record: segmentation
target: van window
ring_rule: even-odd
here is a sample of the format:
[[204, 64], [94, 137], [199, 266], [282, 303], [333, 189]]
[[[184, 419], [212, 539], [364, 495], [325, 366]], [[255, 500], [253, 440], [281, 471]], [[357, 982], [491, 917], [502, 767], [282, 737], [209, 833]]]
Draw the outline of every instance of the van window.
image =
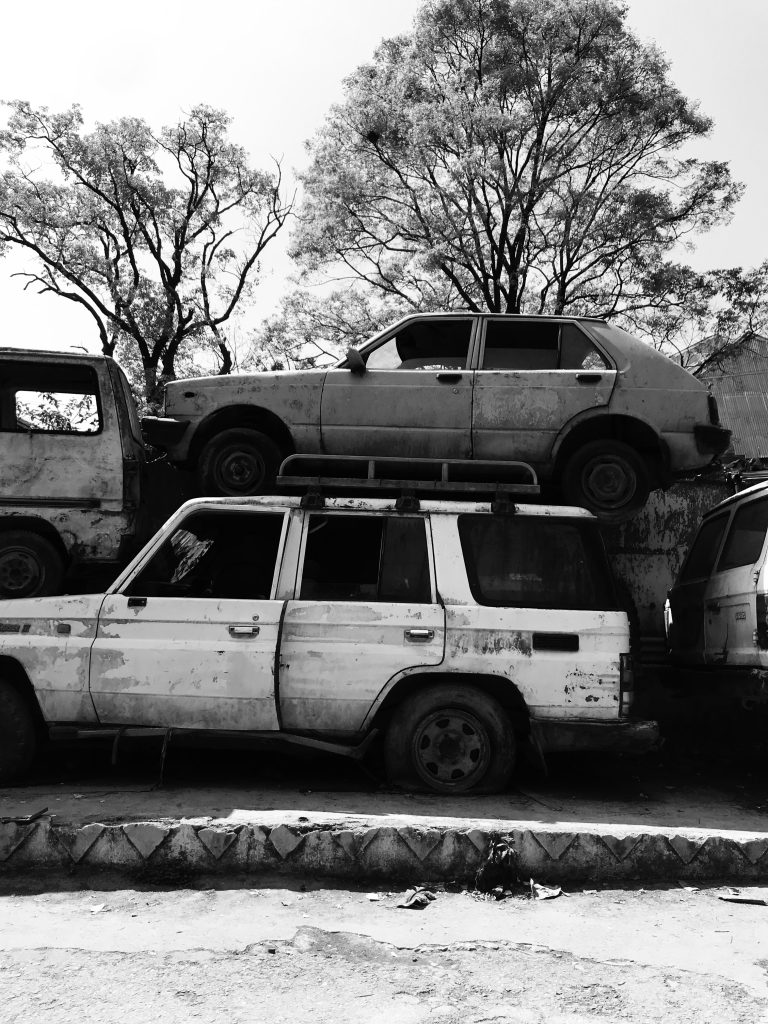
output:
[[709, 520], [702, 525], [696, 537], [682, 568], [678, 582], [683, 583], [693, 580], [707, 578], [712, 572], [728, 518], [728, 513], [724, 513]]
[[200, 512], [189, 515], [154, 554], [149, 562], [123, 592], [128, 596], [257, 600], [270, 598], [285, 514], [265, 511], [250, 513]]
[[750, 502], [742, 506], [734, 515], [716, 571], [721, 572], [742, 566], [753, 565], [757, 560], [762, 549], [768, 524], [768, 499], [763, 499]]
[[308, 532], [300, 592], [301, 600], [391, 602], [400, 603], [431, 603], [431, 588], [424, 519], [395, 516], [361, 516], [310, 514], [308, 522]]
[[97, 434], [102, 426], [99, 403], [98, 380], [93, 368], [66, 364], [11, 361], [0, 366], [0, 429], [5, 431], [80, 434]]
[[478, 603], [486, 605], [548, 609], [599, 610], [616, 610], [618, 606], [611, 574], [597, 528], [593, 523], [540, 517], [507, 517], [465, 514], [459, 516], [459, 529], [471, 591]]

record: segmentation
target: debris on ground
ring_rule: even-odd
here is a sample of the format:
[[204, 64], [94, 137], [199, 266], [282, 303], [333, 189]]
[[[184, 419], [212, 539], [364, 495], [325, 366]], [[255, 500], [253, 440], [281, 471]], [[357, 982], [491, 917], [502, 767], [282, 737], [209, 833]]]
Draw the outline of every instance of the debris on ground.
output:
[[0, 817], [0, 824], [28, 824], [38, 819], [48, 811], [48, 807], [44, 807], [28, 815], [5, 817]]
[[397, 908], [412, 909], [423, 909], [436, 899], [435, 893], [425, 887], [419, 886], [407, 890], [402, 899], [397, 905]]
[[529, 883], [530, 887], [530, 892], [531, 898], [541, 900], [554, 899], [564, 894], [560, 886], [548, 887], [537, 883], [531, 878]]
[[742, 894], [740, 890], [732, 887], [727, 894], [719, 894], [718, 899], [722, 901], [739, 904], [763, 906], [768, 906], [768, 900], [755, 894]]
[[513, 889], [521, 884], [519, 876], [517, 852], [514, 848], [512, 837], [504, 836], [491, 843], [486, 860], [476, 873], [475, 880], [475, 890], [481, 893], [492, 894], [496, 888]]

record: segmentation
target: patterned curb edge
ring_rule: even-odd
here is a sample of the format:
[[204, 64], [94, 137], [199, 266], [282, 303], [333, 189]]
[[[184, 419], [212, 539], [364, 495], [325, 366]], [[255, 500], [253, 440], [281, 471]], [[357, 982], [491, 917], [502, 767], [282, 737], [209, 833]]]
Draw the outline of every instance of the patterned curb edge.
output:
[[48, 871], [112, 870], [169, 877], [198, 873], [260, 873], [364, 879], [415, 878], [470, 880], [486, 860], [491, 844], [503, 834], [513, 840], [521, 875], [570, 881], [707, 879], [724, 878], [755, 880], [768, 877], [768, 836], [747, 839], [718, 835], [696, 838], [677, 833], [631, 832], [620, 837], [611, 834], [523, 829], [499, 830], [376, 826], [368, 827], [301, 826], [282, 824], [276, 826], [139, 822], [112, 824], [67, 825], [42, 819], [33, 823], [0, 823], [0, 875], [27, 874]]

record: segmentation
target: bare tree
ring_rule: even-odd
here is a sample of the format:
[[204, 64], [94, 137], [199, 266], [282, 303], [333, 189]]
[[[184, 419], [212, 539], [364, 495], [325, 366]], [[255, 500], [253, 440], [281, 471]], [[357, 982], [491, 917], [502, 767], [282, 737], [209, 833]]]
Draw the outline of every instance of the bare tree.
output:
[[65, 298], [84, 307], [96, 322], [103, 351], [111, 355], [119, 344], [127, 353], [129, 363], [140, 361], [145, 395], [150, 404], [157, 403], [162, 383], [174, 377], [177, 360], [204, 346], [218, 353], [220, 373], [230, 372], [232, 356], [223, 327], [251, 292], [261, 254], [291, 214], [291, 202], [283, 197], [280, 167], [270, 173], [250, 168], [245, 150], [228, 139], [230, 119], [220, 110], [198, 105], [178, 124], [155, 133], [142, 119], [126, 118], [85, 131], [79, 106], [56, 115], [18, 100], [12, 104], [8, 126], [0, 135], [0, 149], [7, 161], [0, 180], [0, 250], [18, 249], [31, 255], [36, 268], [23, 272], [28, 286]]

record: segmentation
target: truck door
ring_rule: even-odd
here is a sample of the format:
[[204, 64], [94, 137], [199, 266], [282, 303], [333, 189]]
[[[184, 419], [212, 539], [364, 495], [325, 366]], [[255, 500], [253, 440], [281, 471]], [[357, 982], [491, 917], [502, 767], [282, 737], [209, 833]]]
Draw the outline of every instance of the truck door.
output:
[[711, 664], [747, 666], [760, 664], [758, 649], [755, 643], [754, 634], [757, 627], [756, 610], [756, 596], [757, 574], [764, 558], [765, 543], [768, 526], [768, 498], [760, 498], [741, 505], [733, 515], [715, 568], [708, 582], [705, 597], [705, 627], [706, 661]]
[[669, 644], [675, 662], [696, 665], [703, 664], [705, 657], [705, 602], [712, 572], [721, 547], [730, 512], [724, 512], [704, 521], [696, 536], [669, 597], [671, 616]]
[[296, 598], [287, 603], [279, 659], [279, 696], [283, 729], [352, 734], [359, 730], [374, 701], [389, 680], [405, 670], [437, 665], [443, 660], [445, 637], [445, 613], [436, 598], [426, 522], [421, 516], [311, 512], [305, 521], [300, 575], [296, 585]]
[[329, 370], [325, 376], [321, 402], [322, 449], [328, 454], [440, 458], [469, 458], [471, 454], [472, 375], [468, 368], [474, 319], [441, 318], [413, 320], [401, 326], [397, 332], [366, 356], [366, 373], [358, 375], [341, 368]]
[[2, 458], [0, 462], [0, 492], [4, 504], [61, 508], [103, 508], [106, 512], [122, 510], [123, 502], [122, 452], [119, 427], [109, 378], [103, 359], [91, 365], [82, 361], [46, 355], [45, 359], [14, 358], [7, 354], [0, 361], [0, 429], [2, 433]]
[[276, 579], [287, 526], [286, 510], [207, 509], [193, 511], [176, 523], [147, 557], [104, 599], [91, 655], [90, 690], [101, 723], [229, 730], [272, 730], [278, 728], [274, 689], [275, 654], [283, 602], [275, 598]]
[[475, 459], [518, 459], [540, 464], [548, 462], [556, 437], [564, 425], [580, 412], [609, 404], [617, 373], [608, 363], [607, 359], [575, 324], [508, 318], [503, 320], [486, 319], [480, 362], [474, 380], [473, 417], [473, 454]]

